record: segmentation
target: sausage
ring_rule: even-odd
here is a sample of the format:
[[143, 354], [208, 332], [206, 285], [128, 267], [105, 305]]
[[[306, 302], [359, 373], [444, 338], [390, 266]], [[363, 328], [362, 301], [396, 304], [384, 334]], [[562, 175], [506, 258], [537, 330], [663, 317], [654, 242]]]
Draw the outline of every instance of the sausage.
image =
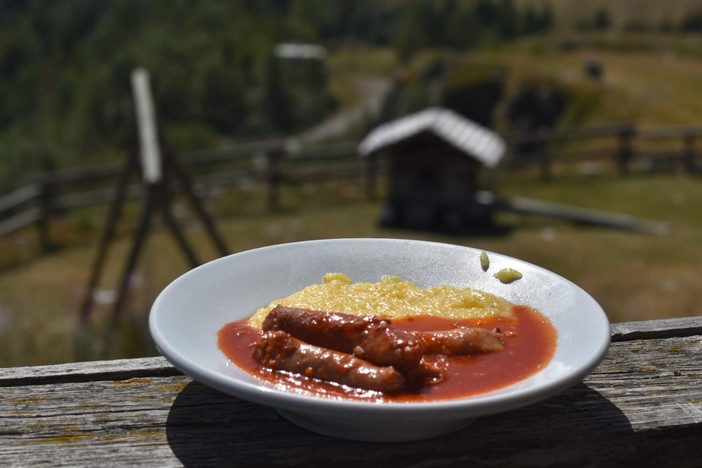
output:
[[427, 354], [460, 355], [473, 354], [499, 351], [504, 348], [503, 335], [499, 330], [492, 330], [476, 327], [459, 327], [451, 330], [428, 332], [413, 332], [414, 335], [423, 346]]
[[446, 379], [445, 356], [439, 356], [445, 359], [441, 359], [429, 361], [427, 359], [423, 358], [417, 367], [408, 371], [403, 374], [407, 380], [409, 385], [420, 388], [429, 385], [435, 385]]
[[361, 317], [342, 313], [320, 311], [277, 305], [269, 313], [263, 323], [264, 332], [283, 331], [302, 343], [354, 355], [348, 356], [364, 360], [367, 364], [382, 368], [392, 367], [412, 386], [438, 383], [445, 378], [445, 370], [435, 362], [429, 363], [423, 358], [427, 355], [464, 355], [498, 351], [504, 349], [503, 336], [499, 331], [480, 328], [460, 327], [451, 330], [430, 332], [406, 331], [393, 327], [390, 320], [374, 316]]
[[359, 317], [354, 315], [311, 310], [307, 309], [276, 305], [267, 315], [262, 325], [263, 331], [282, 330], [301, 340], [320, 346], [348, 353], [353, 352], [354, 348], [360, 343], [364, 334], [373, 326], [388, 326], [390, 321], [372, 316]]
[[378, 366], [394, 366], [402, 372], [408, 372], [418, 367], [425, 353], [423, 346], [412, 333], [391, 327], [391, 320], [370, 316], [361, 317], [342, 313], [319, 311], [277, 305], [268, 314], [262, 325], [263, 331], [278, 330], [285, 331], [294, 337], [311, 344], [339, 351], [353, 354]]
[[405, 387], [406, 381], [402, 374], [393, 368], [376, 366], [347, 353], [336, 351], [306, 343], [285, 332], [279, 330], [264, 332], [260, 338], [253, 344], [253, 357], [259, 364], [270, 369], [286, 371], [325, 381], [334, 382], [351, 387], [388, 393], [398, 393]]
[[426, 350], [413, 333], [391, 327], [389, 321], [387, 326], [377, 326], [369, 328], [353, 351], [354, 355], [380, 366], [394, 366], [402, 372], [409, 372], [419, 367]]

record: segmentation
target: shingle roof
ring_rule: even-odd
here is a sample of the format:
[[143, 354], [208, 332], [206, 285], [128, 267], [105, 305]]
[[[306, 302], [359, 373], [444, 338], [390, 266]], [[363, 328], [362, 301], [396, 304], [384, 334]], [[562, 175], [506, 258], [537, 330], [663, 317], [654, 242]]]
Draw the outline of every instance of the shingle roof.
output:
[[506, 149], [506, 145], [501, 137], [495, 133], [471, 121], [448, 109], [436, 107], [412, 114], [381, 125], [369, 133], [359, 146], [359, 153], [363, 156], [376, 152], [386, 147], [426, 131], [433, 133], [466, 154], [476, 159], [488, 167], [495, 167], [503, 157]]

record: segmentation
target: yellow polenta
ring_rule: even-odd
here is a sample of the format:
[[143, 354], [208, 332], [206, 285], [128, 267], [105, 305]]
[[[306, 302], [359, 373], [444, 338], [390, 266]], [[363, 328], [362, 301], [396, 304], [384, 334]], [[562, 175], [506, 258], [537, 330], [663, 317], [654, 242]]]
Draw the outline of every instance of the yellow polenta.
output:
[[267, 306], [260, 309], [249, 319], [249, 324], [259, 329], [267, 313], [276, 305], [280, 305], [326, 311], [347, 313], [361, 316], [374, 315], [395, 319], [418, 315], [433, 315], [450, 319], [481, 318], [511, 314], [511, 304], [496, 296], [477, 289], [445, 286], [422, 288], [397, 276], [383, 276], [378, 283], [360, 282], [352, 282], [349, 277], [341, 273], [329, 273], [324, 276], [322, 283], [311, 285], [287, 297], [276, 300]]

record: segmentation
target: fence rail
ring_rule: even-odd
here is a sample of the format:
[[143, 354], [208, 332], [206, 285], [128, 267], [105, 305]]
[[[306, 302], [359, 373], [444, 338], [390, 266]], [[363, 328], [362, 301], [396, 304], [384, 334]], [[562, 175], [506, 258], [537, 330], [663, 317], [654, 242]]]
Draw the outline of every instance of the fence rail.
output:
[[[554, 177], [554, 167], [567, 161], [590, 162], [613, 162], [613, 168], [623, 175], [635, 170], [649, 170], [657, 168], [676, 168], [698, 174], [701, 167], [697, 159], [696, 141], [702, 137], [702, 127], [638, 127], [627, 123], [561, 130], [541, 131], [506, 135], [509, 155], [504, 166], [509, 170], [538, 166], [545, 181]], [[261, 184], [265, 187], [268, 209], [278, 208], [280, 187], [329, 178], [364, 178], [367, 184], [374, 184], [375, 180], [356, 153], [358, 141], [303, 147], [292, 139], [278, 139], [183, 153], [177, 156], [181, 164], [193, 172], [195, 181], [200, 187], [233, 185], [245, 180]], [[107, 182], [118, 177], [124, 169], [115, 163], [85, 167], [63, 169], [39, 175], [33, 183], [0, 197], [0, 237], [36, 224], [43, 249], [50, 249], [49, 222], [55, 216], [81, 208], [108, 203], [114, 197], [114, 189], [105, 188]], [[142, 195], [142, 186], [136, 181], [128, 190], [128, 197], [136, 199]], [[662, 142], [668, 145], [664, 150], [656, 150], [655, 145]], [[374, 193], [373, 187], [367, 187], [367, 193]], [[71, 190], [67, 193], [61, 189], [69, 186]]]
[[[547, 130], [509, 135], [507, 138], [513, 157], [511, 161], [513, 167], [518, 167], [538, 165], [545, 180], [552, 178], [554, 166], [562, 161], [612, 161], [619, 173], [626, 174], [631, 171], [656, 169], [657, 163], [665, 162], [668, 167], [681, 168], [691, 173], [699, 173], [700, 165], [696, 158], [695, 141], [702, 137], [702, 127], [681, 126], [677, 127], [638, 127], [632, 124], [624, 124], [603, 125], [561, 130]], [[675, 146], [663, 150], [655, 150], [655, 143], [663, 141]], [[592, 142], [604, 141], [606, 146], [601, 148], [593, 147]], [[574, 150], [569, 147], [575, 145]]]

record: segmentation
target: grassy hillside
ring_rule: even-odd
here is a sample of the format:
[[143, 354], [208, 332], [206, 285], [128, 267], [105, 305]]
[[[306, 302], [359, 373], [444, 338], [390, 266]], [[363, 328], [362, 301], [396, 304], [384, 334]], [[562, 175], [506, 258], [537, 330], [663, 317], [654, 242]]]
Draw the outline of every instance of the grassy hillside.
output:
[[[508, 99], [524, 82], [536, 78], [558, 83], [578, 91], [585, 91], [584, 95], [594, 100], [579, 119], [565, 124], [599, 124], [609, 122], [631, 122], [649, 126], [670, 125], [702, 125], [702, 102], [699, 98], [699, 78], [702, 74], [702, 62], [699, 57], [680, 51], [680, 41], [665, 41], [655, 50], [620, 51], [613, 45], [606, 47], [583, 40], [582, 46], [574, 50], [563, 50], [564, 36], [555, 35], [544, 38], [524, 40], [512, 46], [478, 51], [463, 55], [442, 54], [450, 61], [465, 67], [484, 67], [488, 65], [503, 67], [506, 72], [507, 86], [504, 99]], [[388, 68], [388, 55], [381, 52], [367, 52], [364, 56], [362, 65], [374, 69], [383, 65]], [[603, 66], [603, 76], [601, 81], [594, 81], [585, 74], [585, 64], [592, 59], [597, 59]], [[351, 68], [346, 64], [361, 53], [354, 54], [340, 56], [338, 65], [342, 71]], [[417, 69], [437, 54], [427, 54], [415, 61]], [[497, 109], [498, 115], [504, 109]]]
[[[646, 127], [674, 125], [702, 125], [702, 102], [699, 98], [699, 78], [702, 74], [702, 52], [691, 43], [664, 36], [653, 49], [640, 43], [636, 35], [628, 35], [624, 46], [621, 40], [605, 40], [599, 35], [595, 43], [590, 35], [567, 36], [555, 34], [550, 36], [523, 40], [508, 46], [474, 51], [468, 54], [457, 54], [446, 52], [427, 52], [417, 57], [411, 66], [402, 71], [389, 50], [348, 49], [335, 55], [331, 59], [332, 82], [342, 88], [350, 76], [374, 75], [412, 77], [419, 76], [427, 63], [440, 58], [455, 67], [471, 70], [493, 67], [505, 70], [505, 88], [501, 103], [495, 110], [495, 122], [500, 130], [511, 131], [505, 119], [506, 103], [527, 83], [537, 81], [552, 84], [566, 90], [570, 95], [570, 105], [559, 125], [565, 127], [582, 125], [629, 122]], [[585, 74], [586, 62], [596, 59], [602, 66], [603, 76], [598, 82]], [[575, 50], [564, 47], [574, 36], [579, 42]]]

